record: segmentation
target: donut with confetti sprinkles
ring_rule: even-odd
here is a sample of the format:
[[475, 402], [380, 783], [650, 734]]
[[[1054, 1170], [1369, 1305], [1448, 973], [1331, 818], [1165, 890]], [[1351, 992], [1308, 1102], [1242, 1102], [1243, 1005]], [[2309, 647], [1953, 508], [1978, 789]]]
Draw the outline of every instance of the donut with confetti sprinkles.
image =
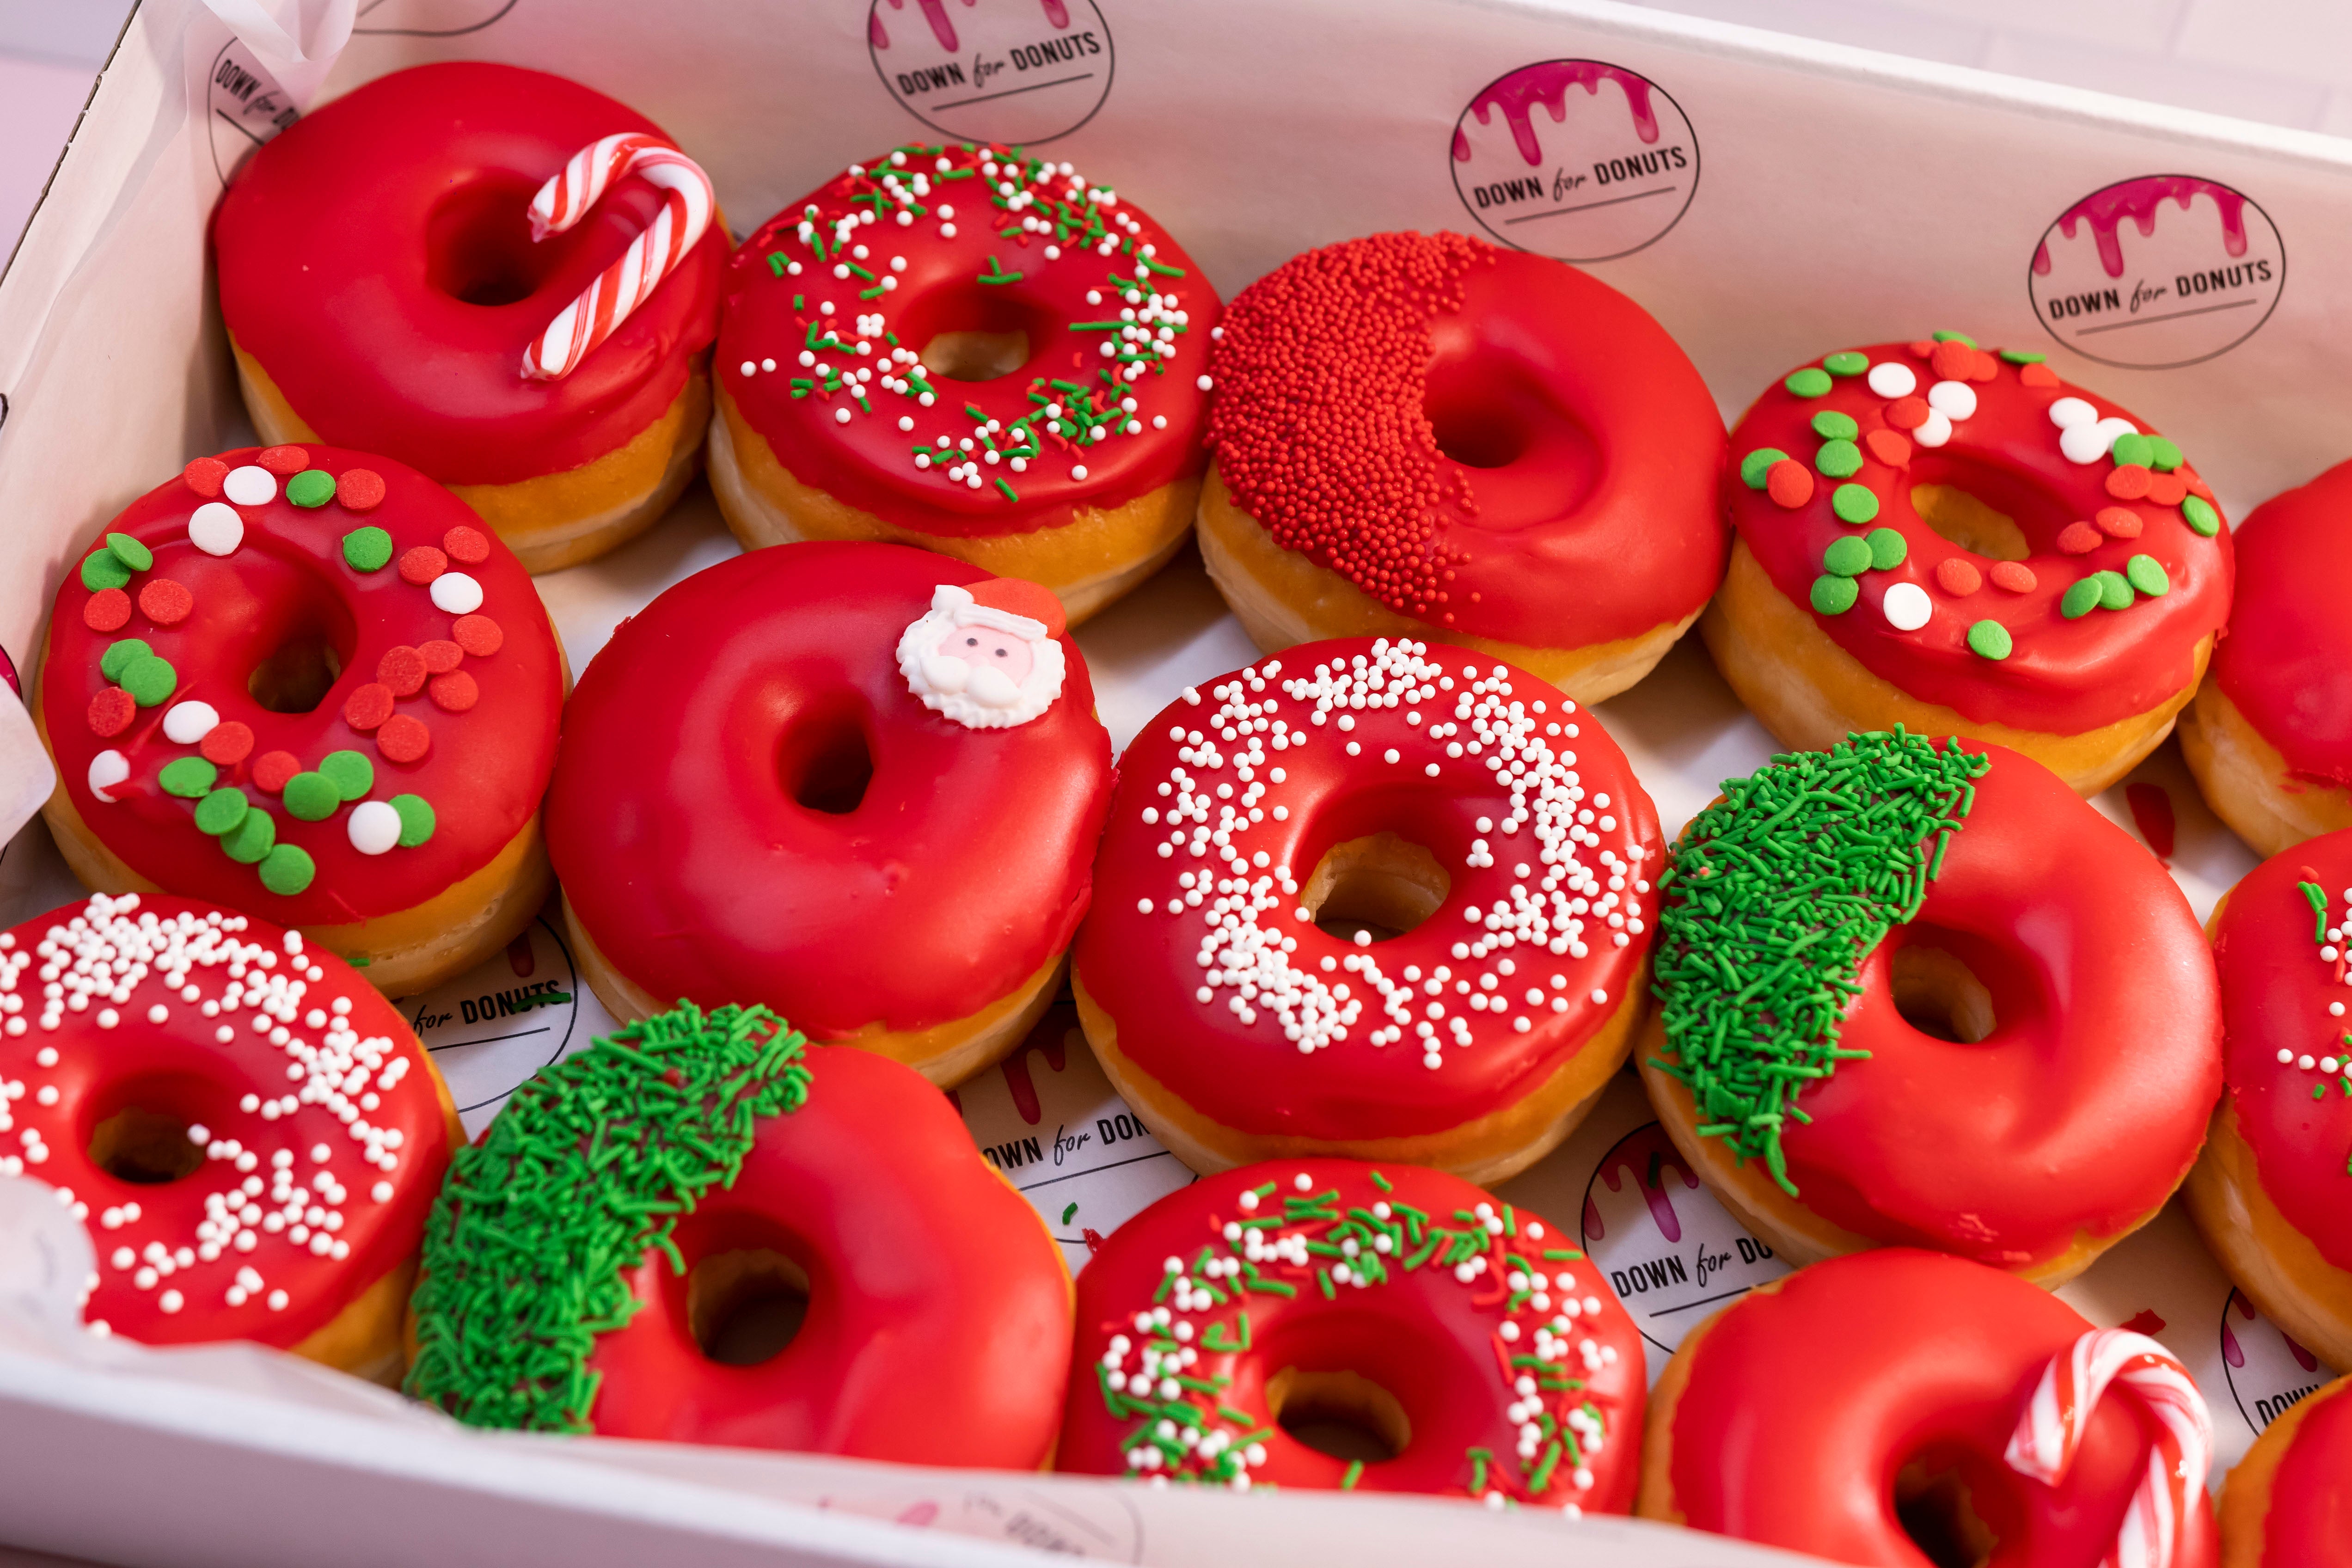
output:
[[1795, 1266], [1876, 1246], [1911, 1246], [1957, 1253], [2053, 1289], [2153, 1217], [2188, 1173], [2221, 1089], [2221, 1002], [2208, 948], [2179, 888], [2147, 849], [2028, 756], [1976, 742], [1934, 742], [1900, 731], [1849, 737], [1830, 752], [1790, 753], [1738, 781], [1686, 826], [1660, 879], [1654, 981], [1661, 1005], [1635, 1056], [1654, 1107], [1689, 1165], [1748, 1230]]
[[425, 1230], [408, 1390], [475, 1426], [803, 1451], [919, 1464], [1034, 1470], [1051, 1455], [1062, 1403], [1073, 1312], [1069, 1275], [1039, 1215], [983, 1161], [949, 1100], [907, 1068], [859, 1050], [810, 1046], [764, 1007], [683, 1008], [636, 1023], [544, 1070], [520, 1089], [478, 1145], [460, 1151]]
[[1074, 956], [1073, 985], [1084, 1028], [1110, 1080], [1165, 1145], [1198, 1172], [1316, 1152], [1426, 1164], [1490, 1184], [1530, 1163], [1568, 1134], [1625, 1059], [1643, 1011], [1661, 834], [1654, 809], [1617, 746], [1593, 715], [1531, 675], [1452, 647], [1365, 637], [1306, 645], [1186, 691], [1146, 726], [1124, 754], [1097, 872], [1097, 897]]
[[278, 446], [199, 458], [110, 521], [58, 586], [33, 711], [60, 775], [44, 813], [68, 864], [87, 887], [112, 893], [167, 890], [252, 910], [348, 959], [388, 995], [409, 995], [458, 974], [506, 947], [536, 916], [552, 886], [538, 812], [553, 764], [566, 671], [556, 636], [527, 573], [466, 504], [423, 475], [390, 459], [325, 447]]
[[710, 1007], [744, 997], [783, 1011], [814, 1039], [865, 1047], [911, 1065], [942, 1086], [961, 1081], [1013, 1050], [1056, 994], [1065, 954], [1090, 899], [1091, 864], [1108, 799], [1112, 761], [1085, 665], [1053, 595], [1038, 584], [990, 577], [954, 559], [887, 543], [817, 542], [750, 552], [685, 579], [623, 625], [590, 667], [565, 713], [562, 748], [548, 799], [548, 837], [582, 973], [615, 1017], [645, 1018], [677, 997]]
[[2237, 591], [2229, 627], [2179, 727], [2180, 749], [2201, 792], [2219, 816], [2260, 853], [2271, 856], [2314, 836], [2352, 826], [2352, 637], [2342, 624], [2342, 607], [2352, 601], [2352, 549], [2347, 549], [2340, 522], [2352, 504], [2352, 461], [2262, 503], [2239, 531]]
[[[447, 61], [391, 71], [313, 110], [253, 154], [225, 196], [212, 230], [221, 302], [249, 414], [267, 441], [357, 447], [402, 460], [457, 491], [532, 572], [551, 571], [603, 554], [653, 523], [696, 475], [709, 415], [709, 360], [728, 244], [700, 174], [656, 125], [619, 102], [562, 77], [485, 61]], [[542, 336], [590, 318], [611, 331], [556, 375], [525, 354], [547, 351]], [[647, 254], [674, 267], [647, 285], [635, 264]]]
[[1203, 492], [1198, 537], [1210, 574], [1253, 639], [1266, 653], [1318, 638], [1381, 634], [1465, 645], [1528, 670], [1582, 702], [1596, 702], [1638, 681], [1691, 623], [1720, 584], [1728, 538], [1714, 494], [1725, 444], [1721, 417], [1696, 368], [1662, 327], [1631, 299], [1566, 264], [1453, 234], [1390, 233], [1331, 246], [1296, 257], [1238, 294], [1220, 331], [1209, 426], [1213, 461]]
[[399, 1373], [402, 1323], [427, 1213], [461, 1129], [442, 1079], [398, 1011], [347, 965], [292, 931], [184, 898], [131, 893], [65, 907], [0, 934], [0, 1174], [42, 1181], [88, 1229], [98, 1268], [82, 1312], [89, 1328], [159, 1345], [248, 1339], [373, 1379]]
[[2307, 840], [2256, 867], [2224, 897], [2210, 923], [2223, 1009], [2226, 1090], [2187, 1189], [2189, 1209], [2231, 1281], [2282, 1331], [2336, 1367], [2352, 1366], [2352, 829]]
[[709, 458], [713, 489], [730, 526], [747, 548], [800, 540], [884, 540], [929, 549], [1053, 589], [1073, 622], [1081, 621], [1155, 572], [1188, 536], [1199, 488], [1209, 342], [1221, 303], [1200, 268], [1163, 228], [1108, 184], [1060, 162], [995, 144], [904, 145], [835, 177], [773, 217], [736, 250], [727, 276], [718, 352], [718, 406]]
[[2219, 1533], [2202, 1487], [2210, 1444], [2210, 1415], [2180, 1363], [2155, 1340], [2095, 1328], [2064, 1301], [2008, 1274], [1966, 1260], [1899, 1247], [1826, 1262], [1757, 1287], [1685, 1336], [1652, 1394], [1638, 1514], [1835, 1562], [1862, 1563], [2000, 1563], [2032, 1568], [2216, 1568]]
[[2294, 1404], [2272, 1421], [2240, 1464], [2230, 1472], [2219, 1500], [2222, 1568], [2286, 1568], [2342, 1563], [2346, 1542], [2352, 1541], [2352, 1378], [2341, 1378]]
[[1057, 1468], [1248, 1490], [1255, 1486], [1439, 1495], [1576, 1514], [1628, 1512], [1638, 1476], [1646, 1382], [1641, 1335], [1599, 1269], [1556, 1227], [1453, 1175], [1422, 1167], [1314, 1159], [1261, 1163], [1208, 1177], [1163, 1198], [1118, 1229], [1079, 1278], [1076, 1343]]
[[2034, 757], [2087, 796], [2112, 784], [2163, 740], [2198, 685], [2230, 609], [2233, 575], [2231, 533], [2210, 489], [2176, 445], [2111, 403], [2062, 382], [2035, 351], [1982, 351], [1962, 333], [1940, 331], [1925, 340], [1836, 352], [1795, 371], [1759, 397], [1734, 430], [1722, 492], [1738, 536], [1728, 576], [1700, 628], [1728, 683], [1768, 729], [1790, 747], [1825, 749], [1850, 732], [1894, 728], [1990, 741]]

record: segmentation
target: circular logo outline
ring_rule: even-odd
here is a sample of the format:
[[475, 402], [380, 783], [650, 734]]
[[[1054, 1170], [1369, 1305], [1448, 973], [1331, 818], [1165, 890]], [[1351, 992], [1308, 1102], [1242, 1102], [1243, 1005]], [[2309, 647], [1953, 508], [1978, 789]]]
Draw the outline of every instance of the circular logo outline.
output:
[[[1116, 83], [1116, 41], [1097, 0], [1082, 0], [1102, 30], [1106, 65], [1103, 89], [1087, 114], [1075, 123], [1050, 135], [1025, 139], [1016, 145], [1024, 147], [1039, 146], [1063, 139], [1084, 128], [1102, 110]], [[869, 0], [867, 37], [869, 59], [887, 95], [898, 107], [927, 128], [954, 142], [969, 142], [976, 139], [937, 123], [893, 88], [873, 37], [873, 24], [886, 0]]]
[[[574, 988], [567, 1013], [564, 1030], [551, 1055], [501, 1092], [457, 1108], [461, 1116], [506, 1100], [538, 1073], [562, 1058], [579, 1022], [578, 989], [584, 986], [576, 962], [559, 927], [547, 920], [543, 912], [534, 917], [534, 924], [547, 932], [564, 959]], [[452, 1041], [441, 1046], [425, 1046], [428, 1056], [448, 1049], [457, 1049], [484, 1043], [479, 1041]]]

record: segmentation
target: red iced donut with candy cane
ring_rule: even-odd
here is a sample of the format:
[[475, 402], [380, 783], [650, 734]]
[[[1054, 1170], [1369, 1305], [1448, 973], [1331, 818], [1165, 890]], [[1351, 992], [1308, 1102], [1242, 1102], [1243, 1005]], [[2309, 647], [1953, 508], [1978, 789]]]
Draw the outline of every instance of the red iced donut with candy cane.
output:
[[2230, 535], [2210, 491], [2177, 447], [2110, 402], [2062, 382], [2035, 352], [1980, 350], [1961, 334], [1941, 331], [1929, 340], [1839, 351], [1798, 369], [1758, 399], [1734, 431], [1723, 496], [1738, 537], [1728, 578], [1700, 626], [1718, 665], [1742, 700], [1788, 746], [1822, 750], [1851, 732], [1893, 729], [1992, 741], [2035, 758], [2084, 795], [2106, 787], [2162, 741], [2199, 681], [2230, 608], [2234, 574]]
[[33, 707], [60, 777], [44, 813], [68, 862], [88, 887], [110, 892], [168, 890], [254, 910], [352, 960], [386, 994], [406, 995], [463, 972], [505, 946], [535, 917], [551, 887], [538, 808], [553, 764], [566, 669], [537, 591], [513, 554], [450, 492], [399, 462], [335, 448], [282, 446], [200, 458], [117, 516], [58, 591]]
[[2165, 1346], [2139, 1333], [2095, 1329], [2070, 1307], [2031, 1284], [1962, 1258], [1895, 1247], [1819, 1264], [1753, 1289], [1686, 1336], [1653, 1393], [1637, 1510], [1639, 1514], [1843, 1563], [1915, 1566], [1963, 1562], [2031, 1568], [2093, 1568], [2107, 1563], [2158, 1568], [2209, 1568], [2218, 1561], [2218, 1535], [2204, 1488], [2212, 1453], [2210, 1416], [2190, 1376]]
[[[1456, 1177], [1422, 1167], [1314, 1159], [1268, 1163], [1210, 1176], [1163, 1198], [1118, 1228], [1078, 1279], [1076, 1337], [1057, 1468], [1250, 1489], [1253, 1485], [1454, 1496], [1579, 1513], [1625, 1513], [1634, 1499], [1645, 1398], [1644, 1350], [1632, 1318], [1568, 1234]], [[1370, 1457], [1344, 1458], [1294, 1433], [1341, 1426]]]
[[395, 457], [457, 491], [535, 573], [593, 558], [652, 523], [693, 478], [709, 417], [708, 359], [727, 243], [708, 178], [654, 123], [605, 96], [559, 77], [495, 63], [453, 60], [382, 76], [307, 115], [255, 153], [225, 196], [212, 231], [222, 306], [251, 417], [268, 442], [331, 442]]
[[440, 1076], [397, 1010], [339, 959], [265, 921], [169, 895], [94, 895], [0, 934], [0, 1173], [43, 1181], [88, 1228], [99, 1266], [83, 1313], [90, 1326], [156, 1345], [248, 1339], [365, 1376], [383, 1378], [399, 1371], [401, 1328], [426, 1218], [462, 1129]]

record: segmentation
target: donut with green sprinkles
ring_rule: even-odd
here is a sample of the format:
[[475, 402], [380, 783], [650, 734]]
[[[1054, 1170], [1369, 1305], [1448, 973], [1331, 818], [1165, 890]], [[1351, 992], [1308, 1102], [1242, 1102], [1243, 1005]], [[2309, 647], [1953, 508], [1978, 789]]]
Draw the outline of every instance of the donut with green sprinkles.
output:
[[[1637, 1486], [1646, 1390], [1643, 1343], [1631, 1316], [1572, 1236], [1459, 1178], [1422, 1167], [1317, 1158], [1254, 1164], [1210, 1176], [1165, 1197], [1117, 1229], [1079, 1276], [1076, 1342], [1057, 1467], [1156, 1486], [1266, 1487], [1426, 1494], [1575, 1514], [1628, 1512]], [[1291, 1427], [1319, 1420], [1355, 1426], [1384, 1458], [1342, 1459], [1292, 1435]]]

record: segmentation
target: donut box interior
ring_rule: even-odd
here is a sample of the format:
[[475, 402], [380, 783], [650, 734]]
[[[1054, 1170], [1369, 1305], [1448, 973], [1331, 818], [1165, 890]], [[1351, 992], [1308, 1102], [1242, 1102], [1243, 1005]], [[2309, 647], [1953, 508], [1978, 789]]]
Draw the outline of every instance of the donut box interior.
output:
[[[109, 517], [193, 457], [250, 440], [210, 287], [205, 229], [228, 171], [300, 107], [403, 66], [450, 58], [490, 58], [565, 73], [640, 108], [706, 164], [739, 233], [849, 161], [915, 138], [1035, 140], [1147, 205], [1231, 293], [1301, 248], [1389, 227], [1479, 229], [1590, 263], [1683, 342], [1730, 417], [1785, 368], [1832, 347], [1963, 329], [1983, 342], [2033, 347], [2180, 441], [2233, 516], [2338, 459], [2352, 395], [2339, 365], [2352, 274], [2352, 143], [1587, 0], [964, 1], [965, 48], [920, 53], [928, 2], [376, 0], [338, 52], [337, 5], [143, 0], [0, 285], [0, 648], [29, 679], [50, 598]], [[921, 1470], [763, 1453], [469, 1432], [381, 1390], [245, 1346], [156, 1352], [81, 1333], [73, 1300], [90, 1255], [81, 1231], [28, 1183], [0, 1182], [0, 1540], [113, 1562], [186, 1564], [316, 1559], [588, 1563], [672, 1557], [822, 1563], [1006, 1562], [1034, 1547], [1139, 1563], [1286, 1563], [1333, 1546], [1362, 1563], [1451, 1557], [1702, 1567], [1794, 1559], [1660, 1526], [1363, 1496], [1223, 1496], [1052, 1476]], [[1501, 1191], [1522, 1207], [1572, 1226], [1643, 1325], [1654, 1379], [1682, 1334], [1717, 1304], [1783, 1271], [1678, 1165], [1629, 1076], [1569, 1142]], [[1087, 1240], [1190, 1177], [1118, 1103], [1075, 1032], [965, 1086], [959, 1101], [974, 1136], [1084, 1265]], [[2273, 1416], [2332, 1374], [2238, 1301], [2176, 1204], [2062, 1293], [2092, 1321], [2154, 1332], [2198, 1377], [2216, 1418], [2216, 1479]], [[2183, 173], [2243, 193], [2252, 210], [2230, 258], [2270, 264], [2244, 284], [2181, 279], [2167, 353], [2114, 347], [2096, 278], [2069, 299], [2033, 262], [2062, 213], [2119, 180]], [[507, 960], [409, 1005], [478, 1132], [516, 1081], [608, 1026], [551, 925]], [[1255, 657], [1190, 552], [1078, 633], [1117, 745], [1181, 689]], [[1656, 801], [1667, 833], [1774, 749], [1688, 637], [1644, 683], [1599, 710]], [[601, 562], [538, 579], [576, 670], [654, 594], [737, 550], [699, 485], [655, 531]], [[2163, 853], [2200, 917], [2254, 858], [2205, 808], [2169, 743], [2095, 805]], [[34, 813], [51, 780], [23, 709], [0, 701], [0, 924], [15, 924], [78, 893]], [[1508, 126], [1467, 113], [1482, 89], [1524, 66], [1560, 58], [1607, 62], [1652, 84], [1650, 135], [1614, 89], [1570, 94], [1568, 119]], [[516, 995], [563, 994], [518, 1035]]]

